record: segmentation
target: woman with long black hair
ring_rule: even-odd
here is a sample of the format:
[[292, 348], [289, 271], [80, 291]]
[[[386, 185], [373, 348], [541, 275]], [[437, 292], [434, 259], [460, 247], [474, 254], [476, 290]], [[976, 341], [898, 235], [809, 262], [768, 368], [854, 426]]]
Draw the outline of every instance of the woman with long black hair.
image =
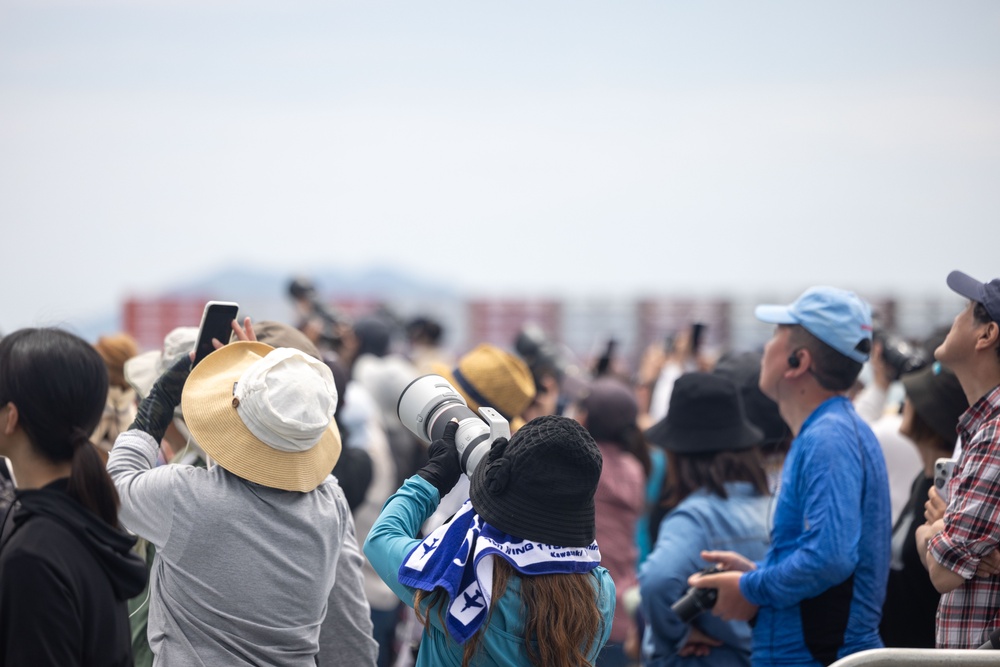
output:
[[133, 664], [126, 600], [143, 590], [147, 576], [142, 561], [129, 551], [136, 540], [122, 531], [117, 520], [118, 497], [98, 452], [89, 439], [102, 414], [108, 387], [108, 373], [98, 352], [79, 337], [59, 329], [21, 329], [0, 340], [0, 454], [10, 459], [18, 489], [15, 502], [4, 517], [0, 559], [0, 665], [61, 665], [113, 666]]

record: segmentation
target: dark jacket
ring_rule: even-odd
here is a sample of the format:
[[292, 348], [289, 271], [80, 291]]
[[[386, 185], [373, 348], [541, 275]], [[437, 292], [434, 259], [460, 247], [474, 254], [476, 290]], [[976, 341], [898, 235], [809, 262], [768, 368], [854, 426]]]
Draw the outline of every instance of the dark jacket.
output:
[[5, 522], [4, 541], [0, 550], [0, 665], [120, 666], [133, 664], [126, 600], [143, 590], [147, 576], [143, 561], [129, 551], [136, 539], [113, 528], [66, 494], [67, 480], [61, 479], [41, 489], [20, 492], [10, 518]]
[[880, 632], [886, 647], [918, 648], [934, 648], [936, 614], [940, 596], [932, 584], [917, 548], [915, 536], [917, 528], [925, 522], [924, 505], [934, 481], [932, 477], [925, 477], [922, 470], [914, 480], [910, 500], [898, 519], [893, 532], [893, 542], [901, 541], [900, 569], [890, 569], [886, 597], [883, 610]]

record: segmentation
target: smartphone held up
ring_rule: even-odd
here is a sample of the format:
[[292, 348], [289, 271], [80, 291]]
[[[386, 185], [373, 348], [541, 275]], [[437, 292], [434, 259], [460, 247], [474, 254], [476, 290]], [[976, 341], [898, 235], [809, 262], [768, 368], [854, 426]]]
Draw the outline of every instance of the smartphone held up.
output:
[[195, 356], [192, 366], [196, 365], [214, 350], [213, 339], [217, 339], [224, 344], [228, 342], [232, 333], [232, 323], [237, 317], [239, 310], [238, 304], [234, 302], [208, 301], [205, 307], [199, 330], [195, 348]]

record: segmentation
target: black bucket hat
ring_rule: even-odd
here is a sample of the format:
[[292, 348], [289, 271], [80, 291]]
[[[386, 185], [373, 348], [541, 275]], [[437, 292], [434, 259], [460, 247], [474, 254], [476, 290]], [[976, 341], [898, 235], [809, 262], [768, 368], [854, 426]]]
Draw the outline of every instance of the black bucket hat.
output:
[[763, 432], [751, 423], [747, 418], [739, 389], [730, 379], [710, 373], [696, 372], [683, 375], [674, 383], [667, 416], [648, 430], [646, 436], [652, 442], [670, 451], [686, 454], [703, 454], [748, 449], [761, 443], [764, 437]]
[[485, 521], [501, 531], [522, 539], [567, 547], [589, 546], [595, 539], [594, 496], [602, 469], [602, 456], [594, 440], [580, 424], [569, 418], [549, 415], [536, 418], [521, 427], [508, 442], [495, 444], [485, 460], [478, 465], [471, 478], [470, 496], [474, 509]]
[[906, 393], [915, 411], [925, 423], [947, 442], [954, 444], [957, 439], [957, 425], [960, 417], [969, 407], [967, 398], [955, 374], [937, 362], [918, 371], [904, 375], [901, 379]]

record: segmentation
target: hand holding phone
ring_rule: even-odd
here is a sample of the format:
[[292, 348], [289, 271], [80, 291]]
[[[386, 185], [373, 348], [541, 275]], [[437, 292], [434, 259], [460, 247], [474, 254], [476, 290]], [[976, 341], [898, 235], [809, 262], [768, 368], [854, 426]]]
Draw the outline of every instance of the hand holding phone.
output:
[[956, 465], [956, 460], [951, 458], [940, 458], [935, 461], [934, 485], [937, 490], [938, 494], [946, 503], [949, 502], [948, 489], [948, 485], [954, 474], [954, 469]]
[[195, 357], [191, 367], [197, 364], [215, 350], [212, 340], [217, 338], [220, 342], [227, 343], [233, 331], [232, 324], [238, 314], [239, 307], [237, 303], [233, 302], [209, 301], [206, 305], [200, 326], [195, 348]]

